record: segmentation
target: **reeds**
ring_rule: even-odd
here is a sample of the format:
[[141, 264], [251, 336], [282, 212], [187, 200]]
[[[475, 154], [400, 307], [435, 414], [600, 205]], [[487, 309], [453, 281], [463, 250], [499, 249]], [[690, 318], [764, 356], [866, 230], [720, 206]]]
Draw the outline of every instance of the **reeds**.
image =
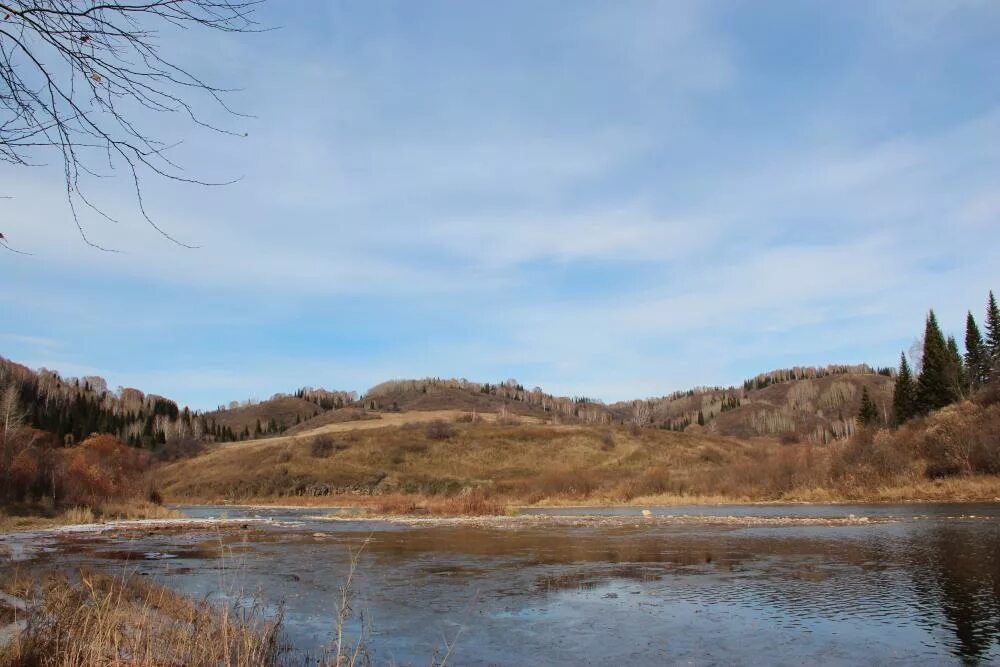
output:
[[185, 597], [162, 587], [128, 576], [117, 577], [80, 570], [75, 576], [53, 575], [40, 582], [31, 583], [24, 628], [6, 647], [0, 647], [0, 664], [15, 666], [33, 665], [59, 667], [73, 665], [223, 665], [227, 667], [245, 667], [275, 665], [279, 652], [280, 613], [267, 615], [261, 603], [219, 606]]
[[509, 504], [501, 499], [493, 497], [480, 490], [473, 490], [468, 492], [452, 496], [432, 496], [409, 494], [390, 494], [374, 497], [370, 509], [376, 514], [399, 515], [413, 515], [417, 514], [439, 516], [488, 516], [507, 515], [510, 510]]

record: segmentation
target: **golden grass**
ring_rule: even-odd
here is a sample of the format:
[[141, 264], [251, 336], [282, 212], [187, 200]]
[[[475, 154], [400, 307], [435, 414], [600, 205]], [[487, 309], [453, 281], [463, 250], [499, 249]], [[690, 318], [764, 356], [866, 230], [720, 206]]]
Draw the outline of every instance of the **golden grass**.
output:
[[9, 581], [4, 588], [17, 590], [22, 596], [30, 592], [27, 626], [9, 645], [0, 648], [0, 664], [49, 666], [78, 665], [219, 665], [245, 667], [274, 664], [279, 651], [278, 634], [281, 622], [280, 615], [268, 618], [259, 604], [236, 609], [187, 598], [162, 587], [141, 581], [136, 577], [119, 577], [82, 572], [72, 578], [62, 575], [52, 576], [40, 582]]
[[70, 507], [59, 513], [43, 507], [34, 507], [22, 508], [16, 513], [8, 513], [0, 508], [0, 532], [42, 529], [68, 525], [86, 524], [120, 520], [153, 519], [170, 519], [184, 517], [181, 513], [163, 506], [144, 501], [110, 501], [96, 507], [82, 506]]
[[1000, 497], [1000, 476], [965, 474], [937, 482], [928, 478], [942, 451], [961, 450], [960, 444], [943, 446], [940, 424], [962, 419], [963, 430], [947, 442], [978, 438], [982, 452], [1000, 452], [995, 424], [1000, 408], [983, 410], [967, 405], [943, 411], [898, 431], [867, 432], [853, 440], [828, 444], [784, 443], [771, 439], [740, 440], [718, 436], [704, 430], [680, 433], [649, 428], [635, 432], [623, 427], [558, 426], [538, 423], [510, 425], [453, 419], [445, 430], [428, 418], [440, 413], [419, 413], [421, 421], [409, 421], [415, 413], [392, 414], [398, 425], [323, 434], [333, 441], [316, 448], [311, 437], [219, 448], [195, 458], [166, 465], [153, 472], [166, 497], [173, 500], [316, 506], [362, 506], [381, 513], [460, 514], [501, 514], [516, 505], [884, 501], [939, 500], [993, 500]]
[[392, 494], [373, 497], [373, 501], [365, 506], [374, 513], [382, 515], [403, 515], [422, 514], [438, 516], [489, 516], [506, 515], [512, 512], [511, 507], [503, 501], [489, 497], [480, 491], [472, 492], [455, 496], [438, 497], [412, 494]]
[[407, 427], [405, 420], [398, 426], [341, 433], [328, 455], [315, 456], [308, 438], [260, 443], [245, 447], [231, 445], [216, 449], [195, 458], [164, 465], [155, 471], [157, 484], [167, 499], [211, 502], [288, 501], [316, 497], [339, 500], [358, 496], [399, 494], [433, 496], [456, 496], [473, 490], [490, 488], [490, 496], [524, 500], [525, 490], [543, 494], [535, 500], [611, 487], [654, 466], [693, 468], [713, 465], [702, 453], [714, 448], [730, 457], [744, 458], [747, 445], [708, 434], [697, 436], [649, 429], [635, 436], [620, 428], [608, 446], [607, 429], [537, 425], [506, 426], [487, 423], [453, 423], [454, 435], [446, 438], [429, 437], [425, 426]]

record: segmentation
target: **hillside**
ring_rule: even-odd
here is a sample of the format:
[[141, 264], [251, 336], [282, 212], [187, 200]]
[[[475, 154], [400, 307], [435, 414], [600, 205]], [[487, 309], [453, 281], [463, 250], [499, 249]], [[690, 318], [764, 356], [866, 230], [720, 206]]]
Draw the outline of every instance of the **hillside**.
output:
[[471, 423], [471, 413], [435, 412], [385, 414], [385, 421], [344, 423], [336, 430], [252, 442], [221, 445], [198, 457], [169, 464], [157, 470], [156, 482], [168, 500], [231, 501], [332, 496], [359, 496], [395, 494], [452, 495], [473, 490], [533, 502], [560, 497], [643, 495], [667, 490], [688, 476], [708, 471], [722, 461], [748, 460], [753, 446], [707, 433], [697, 435], [650, 429], [634, 434], [627, 428], [546, 424], [537, 419], [516, 424], [485, 421]]
[[165, 397], [146, 393], [138, 389], [121, 387], [116, 391], [110, 391], [105, 380], [99, 377], [65, 378], [55, 371], [45, 369], [33, 370], [0, 356], [0, 391], [9, 393], [15, 400], [5, 408], [5, 420], [16, 417], [15, 421], [54, 435], [59, 442], [68, 444], [81, 441], [93, 433], [109, 433], [132, 445], [153, 448], [169, 439], [189, 437], [201, 438], [205, 433], [204, 424], [196, 414]]
[[222, 409], [204, 414], [206, 420], [232, 432], [238, 436], [242, 434], [246, 437], [258, 437], [265, 434], [280, 433], [290, 427], [318, 416], [325, 411], [315, 403], [296, 396], [279, 395], [265, 401], [243, 404], [233, 408]]
[[864, 365], [777, 370], [746, 380], [741, 387], [694, 389], [659, 398], [608, 404], [590, 398], [553, 396], [539, 388], [527, 389], [514, 380], [494, 384], [438, 378], [387, 381], [373, 387], [360, 399], [356, 392], [303, 388], [291, 395], [277, 394], [268, 400], [237, 403], [204, 413], [182, 408], [170, 399], [129, 388], [110, 391], [102, 377], [66, 378], [46, 369], [35, 371], [0, 357], [0, 371], [16, 385], [28, 425], [77, 442], [95, 432], [111, 433], [133, 445], [154, 449], [169, 441], [193, 438], [207, 442], [245, 440], [288, 432], [301, 433], [329, 424], [376, 416], [380, 413], [446, 410], [540, 418], [556, 423], [604, 425], [633, 424], [680, 431], [700, 424], [716, 434], [737, 437], [772, 436], [794, 441], [826, 442], [851, 435], [863, 388], [867, 388], [883, 415], [887, 417], [893, 382], [890, 371], [876, 371]]
[[[646, 422], [662, 428], [683, 430], [697, 423], [718, 434], [743, 438], [759, 436], [780, 437], [787, 441], [807, 441], [821, 443], [850, 436], [853, 432], [863, 390], [867, 389], [887, 424], [890, 416], [893, 382], [892, 371], [861, 366], [802, 367], [772, 371], [746, 380], [741, 387], [695, 389], [641, 402]], [[636, 401], [611, 406], [621, 411], [637, 412]]]
[[217, 445], [197, 457], [163, 465], [155, 471], [155, 482], [166, 498], [178, 502], [254, 502], [288, 504], [366, 505], [385, 510], [448, 506], [459, 512], [477, 512], [484, 502], [498, 508], [522, 504], [873, 500], [956, 499], [991, 500], [1000, 494], [1000, 405], [965, 401], [917, 419], [897, 430], [859, 431], [855, 438], [825, 444], [780, 442], [772, 438], [729, 438], [695, 427], [683, 432], [652, 428], [553, 423], [536, 417], [501, 419], [457, 411], [386, 412], [381, 418], [330, 424], [299, 435]]
[[491, 413], [500, 410], [516, 415], [543, 417], [571, 423], [609, 424], [623, 421], [626, 413], [611, 408], [600, 401], [583, 397], [562, 397], [549, 394], [539, 387], [528, 390], [514, 379], [495, 384], [474, 382], [462, 379], [423, 378], [386, 381], [370, 389], [359, 402], [370, 410], [461, 410]]

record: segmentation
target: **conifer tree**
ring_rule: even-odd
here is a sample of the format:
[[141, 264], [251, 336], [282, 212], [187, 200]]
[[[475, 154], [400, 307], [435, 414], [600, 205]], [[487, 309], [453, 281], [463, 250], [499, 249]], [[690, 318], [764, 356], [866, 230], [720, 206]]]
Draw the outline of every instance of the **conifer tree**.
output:
[[958, 398], [952, 383], [952, 373], [953, 359], [932, 309], [927, 318], [925, 333], [921, 372], [917, 384], [917, 406], [920, 413], [925, 413], [947, 406]]
[[989, 378], [992, 379], [994, 374], [1000, 372], [1000, 328], [1000, 309], [992, 291], [989, 294], [986, 321], [986, 329], [985, 346]]
[[911, 371], [906, 358], [905, 353], [901, 353], [899, 370], [897, 376], [894, 390], [893, 403], [894, 416], [896, 424], [900, 426], [916, 414], [915, 395], [915, 389]]
[[698, 412], [698, 416], [697, 421], [698, 425], [703, 426], [705, 425], [705, 418], [703, 413], [701, 409]]
[[963, 357], [958, 347], [957, 342], [953, 335], [947, 338], [947, 347], [949, 355], [949, 381], [952, 389], [958, 398], [964, 397], [968, 390], [968, 382], [966, 369], [964, 363]]
[[974, 317], [970, 311], [967, 316], [965, 343], [965, 364], [971, 388], [975, 389], [986, 383], [989, 369], [984, 342]]
[[867, 387], [863, 387], [860, 410], [858, 416], [858, 421], [864, 426], [871, 426], [877, 423], [878, 419], [878, 410], [868, 391]]

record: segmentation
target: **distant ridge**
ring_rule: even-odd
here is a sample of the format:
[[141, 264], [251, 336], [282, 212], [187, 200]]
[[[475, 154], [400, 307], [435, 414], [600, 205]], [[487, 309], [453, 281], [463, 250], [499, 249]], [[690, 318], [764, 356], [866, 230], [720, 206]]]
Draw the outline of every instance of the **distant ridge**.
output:
[[153, 449], [170, 439], [189, 438], [212, 441], [255, 439], [342, 421], [365, 418], [367, 412], [454, 410], [531, 416], [558, 423], [621, 424], [677, 430], [701, 428], [723, 435], [743, 437], [781, 437], [791, 441], [827, 442], [852, 435], [863, 388], [868, 390], [880, 412], [889, 415], [894, 370], [865, 365], [798, 366], [761, 373], [732, 387], [699, 387], [659, 397], [606, 404], [593, 398], [555, 396], [538, 387], [528, 389], [514, 379], [493, 383], [454, 378], [394, 379], [375, 385], [362, 396], [352, 391], [335, 391], [305, 387], [290, 394], [277, 394], [267, 400], [236, 402], [205, 413], [179, 407], [174, 400], [132, 388], [109, 389], [101, 377], [65, 378], [47, 368], [36, 371], [0, 356], [0, 377], [15, 383], [29, 423], [35, 428], [77, 441], [94, 432], [111, 433], [131, 444]]

